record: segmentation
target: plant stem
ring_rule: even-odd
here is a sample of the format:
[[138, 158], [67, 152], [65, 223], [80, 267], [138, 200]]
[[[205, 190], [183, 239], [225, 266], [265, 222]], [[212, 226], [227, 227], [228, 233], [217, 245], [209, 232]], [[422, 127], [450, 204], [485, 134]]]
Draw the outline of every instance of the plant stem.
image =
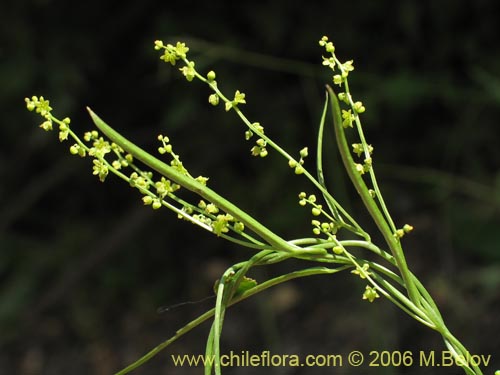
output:
[[331, 104], [334, 126], [338, 147], [346, 170], [356, 190], [360, 196], [364, 204], [385, 240], [396, 262], [398, 268], [404, 281], [410, 299], [416, 306], [420, 306], [420, 297], [417, 289], [414, 283], [407, 265], [404, 254], [401, 248], [399, 240], [395, 237], [383, 215], [376, 203], [370, 194], [366, 185], [360, 174], [355, 167], [355, 163], [350, 152], [342, 122], [339, 102], [331, 87], [327, 86]]
[[[229, 307], [242, 301], [252, 296], [269, 288], [293, 279], [317, 275], [338, 273], [351, 267], [349, 266], [342, 266], [334, 269], [325, 267], [314, 267], [292, 272], [266, 281], [252, 288], [245, 291], [241, 294], [233, 298], [226, 306]], [[176, 332], [174, 336], [160, 344], [153, 349], [138, 360], [115, 374], [116, 375], [124, 375], [129, 373], [142, 365], [148, 361], [171, 344], [184, 335], [210, 318], [214, 316], [216, 308], [212, 308], [187, 324]]]

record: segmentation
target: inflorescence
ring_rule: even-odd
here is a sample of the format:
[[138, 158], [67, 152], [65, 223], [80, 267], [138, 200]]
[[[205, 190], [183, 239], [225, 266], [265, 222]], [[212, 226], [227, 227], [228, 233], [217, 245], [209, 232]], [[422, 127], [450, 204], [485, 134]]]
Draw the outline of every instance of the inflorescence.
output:
[[[244, 229], [244, 224], [234, 219], [231, 215], [220, 213], [218, 208], [212, 203], [206, 205], [202, 200], [197, 204], [191, 204], [179, 197], [177, 193], [182, 187], [162, 176], [156, 180], [153, 172], [142, 170], [135, 162], [133, 156], [114, 143], [106, 140], [95, 130], [86, 132], [82, 140], [70, 129], [70, 118], [59, 119], [54, 116], [49, 101], [42, 97], [25, 98], [27, 109], [40, 114], [44, 120], [40, 126], [44, 131], [50, 131], [54, 129], [54, 124], [59, 125], [59, 141], [66, 141], [70, 138], [76, 142], [69, 147], [70, 153], [82, 157], [92, 156], [93, 174], [97, 176], [101, 182], [105, 181], [110, 172], [127, 182], [131, 187], [136, 188], [141, 192], [143, 203], [155, 209], [166, 207], [176, 212], [179, 218], [188, 220], [218, 235], [224, 234], [232, 230], [237, 233], [242, 233]], [[192, 178], [203, 185], [207, 184], [208, 178], [201, 176], [194, 178], [187, 170], [169, 142], [169, 138], [160, 134], [157, 139], [162, 143], [157, 152], [167, 154], [171, 157], [170, 165], [184, 175]], [[127, 168], [132, 172], [126, 173]]]
[[[259, 241], [244, 233], [245, 225], [229, 214], [221, 211], [214, 202], [206, 202], [202, 200], [195, 204], [183, 200], [178, 194], [181, 186], [164, 177], [156, 178], [152, 172], [141, 169], [135, 162], [134, 157], [112, 142], [108, 142], [95, 130], [85, 133], [82, 140], [71, 130], [69, 117], [60, 120], [53, 115], [49, 101], [41, 97], [26, 98], [27, 108], [40, 114], [44, 120], [40, 127], [47, 131], [53, 130], [55, 124], [59, 126], [59, 139], [64, 142], [70, 138], [76, 142], [70, 146], [70, 153], [82, 157], [90, 156], [93, 160], [93, 173], [103, 182], [111, 172], [141, 192], [143, 203], [155, 209], [166, 207], [176, 212], [179, 218], [188, 220], [218, 235], [230, 239], [227, 235], [230, 231], [243, 236], [248, 241], [255, 244]], [[250, 150], [252, 156], [267, 157], [269, 146], [286, 158], [289, 166], [298, 176], [303, 174], [317, 186], [321, 185], [305, 168], [305, 161], [309, 154], [308, 146], [300, 149], [298, 160], [292, 157], [265, 134], [264, 127], [258, 122], [250, 121], [241, 111], [240, 106], [246, 104], [246, 94], [237, 89], [231, 98], [223, 94], [218, 85], [216, 73], [211, 69], [205, 76], [196, 70], [194, 61], [188, 59], [189, 48], [183, 43], [165, 44], [161, 41], [154, 41], [155, 49], [162, 52], [160, 59], [174, 66], [180, 61], [184, 65], [178, 69], [188, 82], [197, 79], [208, 85], [212, 92], [208, 95], [208, 102], [215, 107], [224, 102], [224, 111], [235, 111], [247, 127], [244, 134], [246, 141], [256, 137], [255, 143]], [[335, 53], [335, 48], [326, 36], [318, 43], [331, 55], [323, 58], [323, 64], [334, 71], [333, 83], [345, 89], [337, 95], [339, 100], [347, 105], [348, 109], [342, 110], [342, 124], [344, 128], [352, 128], [356, 125], [361, 138], [360, 142], [352, 144], [352, 152], [361, 159], [355, 166], [360, 175], [371, 172], [373, 147], [365, 142], [359, 117], [365, 110], [363, 103], [352, 99], [347, 78], [354, 69], [353, 61], [340, 62]], [[357, 274], [363, 278], [370, 277], [365, 265], [359, 265], [337, 238], [337, 232], [342, 228], [347, 228], [366, 238], [368, 237], [358, 226], [344, 222], [334, 206], [338, 204], [333, 200], [326, 205], [320, 203], [314, 194], [299, 193], [299, 205], [311, 207], [313, 234], [332, 244], [331, 251], [336, 256], [344, 256], [351, 260]], [[208, 178], [202, 176], [192, 177], [182, 162], [179, 155], [175, 153], [168, 137], [164, 135], [158, 135], [158, 154], [170, 156], [170, 167], [206, 186]], [[368, 286], [362, 298], [372, 301], [379, 296], [373, 286]], [[394, 231], [394, 236], [400, 238], [411, 230], [410, 225]], [[372, 189], [373, 196], [377, 197], [377, 189]]]

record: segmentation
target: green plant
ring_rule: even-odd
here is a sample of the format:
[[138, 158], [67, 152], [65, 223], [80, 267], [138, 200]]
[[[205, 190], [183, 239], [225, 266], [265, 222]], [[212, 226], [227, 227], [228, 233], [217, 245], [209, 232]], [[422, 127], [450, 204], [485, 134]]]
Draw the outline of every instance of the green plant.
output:
[[[378, 185], [372, 159], [373, 147], [366, 141], [361, 122], [361, 116], [365, 109], [362, 102], [354, 100], [350, 90], [348, 76], [354, 68], [352, 61], [341, 62], [336, 56], [334, 45], [325, 36], [318, 42], [328, 54], [322, 63], [334, 72], [333, 83], [340, 87], [337, 95], [330, 86], [326, 86], [326, 98], [319, 126], [316, 155], [316, 169], [314, 175], [304, 164], [310, 153], [307, 147], [302, 148], [295, 158], [269, 137], [260, 123], [250, 121], [240, 108], [247, 102], [245, 94], [237, 90], [232, 97], [226, 96], [218, 86], [215, 72], [211, 71], [204, 76], [196, 70], [194, 61], [187, 58], [189, 48], [179, 41], [175, 46], [156, 40], [154, 49], [162, 51], [161, 59], [173, 65], [182, 62], [180, 70], [188, 81], [199, 80], [210, 88], [209, 103], [214, 106], [223, 105], [226, 112], [234, 112], [246, 126], [245, 135], [246, 140], [256, 139], [251, 151], [252, 156], [266, 158], [270, 149], [282, 156], [296, 175], [308, 179], [317, 193], [299, 192], [298, 198], [299, 205], [310, 208], [313, 237], [286, 240], [210, 188], [206, 177], [191, 175], [165, 135], [158, 135], [158, 154], [170, 156], [167, 163], [141, 149], [108, 125], [88, 107], [91, 118], [102, 134], [95, 130], [86, 132], [82, 140], [71, 130], [69, 118], [59, 119], [53, 115], [49, 101], [41, 97], [26, 98], [27, 109], [36, 111], [44, 118], [41, 128], [48, 131], [58, 125], [60, 142], [72, 139], [75, 143], [70, 146], [71, 154], [93, 158], [93, 174], [104, 182], [110, 172], [140, 191], [144, 204], [156, 209], [165, 207], [175, 212], [179, 217], [236, 244], [253, 249], [255, 253], [250, 259], [233, 265], [224, 272], [215, 285], [216, 302], [214, 307], [182, 328], [172, 337], [117, 374], [125, 374], [140, 366], [180, 337], [208, 319], [214, 317], [206, 347], [206, 355], [215, 358], [214, 363], [205, 363], [205, 373], [221, 373], [219, 346], [226, 309], [232, 305], [275, 285], [294, 279], [313, 275], [332, 274], [347, 270], [359, 277], [366, 286], [362, 298], [371, 302], [383, 296], [419, 322], [441, 334], [445, 344], [457, 363], [468, 374], [482, 374], [478, 364], [460, 360], [467, 357], [468, 351], [448, 330], [433, 299], [408, 267], [401, 243], [402, 238], [413, 229], [411, 225], [395, 226]], [[371, 237], [331, 194], [325, 181], [322, 148], [329, 107], [337, 144], [346, 171], [363, 204], [385, 240], [384, 246], [373, 243]], [[275, 264], [293, 258], [323, 266], [311, 266], [259, 283], [247, 276], [252, 267]], [[373, 256], [354, 255], [352, 249], [363, 249], [369, 254], [375, 254], [377, 261], [372, 260]], [[189, 194], [183, 194], [182, 189], [195, 193], [201, 200], [194, 201]], [[348, 137], [358, 137], [355, 143], [349, 144]]]

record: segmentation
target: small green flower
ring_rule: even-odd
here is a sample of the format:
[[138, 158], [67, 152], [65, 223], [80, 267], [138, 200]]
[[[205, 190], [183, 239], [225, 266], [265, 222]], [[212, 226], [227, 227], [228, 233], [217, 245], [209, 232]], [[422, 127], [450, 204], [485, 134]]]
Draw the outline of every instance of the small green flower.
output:
[[187, 54], [187, 53], [189, 50], [189, 48], [184, 44], [186, 43], [178, 42], [177, 41], [175, 48], [175, 53], [181, 58], [186, 58]]
[[171, 154], [172, 152], [172, 145], [170, 144], [166, 144], [164, 148], [165, 153]]
[[268, 152], [266, 148], [261, 146], [255, 145], [257, 146], [253, 146], [251, 150], [251, 154], [254, 156], [266, 157], [268, 154]]
[[308, 156], [308, 147], [304, 147], [304, 148], [300, 150], [300, 154], [301, 158], [304, 158]]
[[332, 57], [329, 58], [323, 57], [323, 60], [322, 65], [327, 66], [334, 71], [336, 63], [334, 58]]
[[355, 168], [359, 174], [363, 175], [366, 172], [365, 167], [364, 165], [357, 163], [355, 164]]
[[313, 207], [311, 210], [312, 215], [314, 216], [318, 216], [320, 215], [322, 211], [321, 209], [322, 209], [321, 205], [316, 206], [318, 207]]
[[394, 237], [398, 239], [401, 239], [405, 234], [409, 233], [413, 230], [413, 226], [409, 225], [410, 224], [405, 224], [402, 229], [397, 229], [395, 233], [394, 232]]
[[342, 64], [342, 69], [346, 71], [347, 72], [354, 71], [353, 60], [349, 60]]
[[215, 93], [210, 95], [208, 100], [211, 105], [216, 106], [219, 104], [219, 96]]
[[153, 201], [153, 198], [151, 196], [147, 195], [144, 195], [142, 199], [144, 204], [147, 205], [151, 205]]
[[260, 147], [264, 147], [268, 144], [267, 143], [263, 138], [259, 138], [256, 142], [256, 144]]
[[339, 102], [340, 101], [346, 103], [344, 104], [349, 104], [349, 99], [348, 95], [344, 92], [340, 92], [338, 95]]
[[187, 66], [180, 68], [180, 70], [185, 77], [190, 82], [194, 79], [196, 72], [194, 68], [195, 64], [193, 61], [190, 61]]
[[31, 110], [35, 109], [36, 113], [38, 113], [43, 117], [48, 118], [52, 110], [52, 106], [51, 108], [49, 100], [45, 100], [43, 96], [38, 97], [34, 96], [30, 100], [26, 98], [25, 100], [27, 104], [27, 109]]
[[208, 72], [207, 76], [207, 80], [210, 82], [213, 82], [216, 78], [216, 74], [213, 70], [209, 72]]
[[208, 177], [200, 176], [199, 176], [195, 178], [196, 181], [205, 186], [206, 186], [209, 179]]
[[351, 109], [347, 110], [342, 110], [342, 116], [343, 120], [342, 124], [344, 128], [351, 127], [353, 127], [353, 116], [351, 110]]
[[365, 110], [366, 110], [361, 101], [358, 101], [354, 103], [354, 108], [355, 112], [359, 114], [365, 112]]
[[334, 84], [341, 86], [344, 80], [344, 79], [341, 75], [337, 74], [333, 76], [333, 80]]
[[111, 164], [114, 169], [119, 170], [122, 168], [122, 164], [120, 160], [114, 160]]
[[242, 93], [238, 90], [236, 90], [233, 101], [227, 102], [226, 102], [225, 106], [225, 110], [228, 111], [232, 108], [237, 106], [239, 104], [246, 104], [245, 95], [246, 94]]
[[80, 146], [77, 144], [75, 144], [70, 147], [70, 152], [73, 156], [74, 155], [78, 154]]
[[365, 291], [363, 294], [363, 300], [368, 300], [369, 302], [373, 302], [375, 299], [380, 297], [375, 288], [374, 288], [370, 286], [366, 286]]
[[161, 200], [157, 198], [158, 199], [154, 199], [152, 204], [152, 208], [155, 210], [159, 209], [160, 207], [161, 209], [162, 204]]
[[73, 155], [78, 155], [81, 157], [85, 157], [86, 155], [86, 150], [78, 144], [75, 144], [70, 147], [70, 153]]
[[354, 270], [351, 271], [352, 274], [359, 275], [359, 276], [361, 279], [365, 279], [367, 276], [371, 275], [371, 272], [367, 271], [369, 270], [369, 265], [370, 264], [366, 263], [361, 267], [359, 267]]
[[205, 208], [205, 212], [209, 214], [217, 214], [219, 212], [219, 208], [214, 204], [213, 203], [209, 203]]
[[[173, 160], [171, 160], [170, 165], [184, 175], [189, 176], [189, 173], [185, 167], [184, 167], [182, 162], [176, 157], [175, 156]], [[172, 155], [174, 155], [173, 152]]]
[[59, 139], [61, 142], [67, 140], [68, 138], [69, 132], [69, 128], [67, 124], [63, 122], [61, 122], [59, 126]]
[[36, 99], [36, 97], [34, 96], [31, 98], [33, 99], [25, 98], [25, 102], [28, 110], [31, 111], [33, 111], [36, 107], [34, 99]]
[[264, 134], [264, 127], [258, 122], [254, 122], [252, 125], [255, 129], [257, 133]]
[[305, 172], [304, 168], [301, 165], [297, 165], [295, 168], [294, 172], [295, 174], [300, 175], [304, 173]]
[[163, 142], [169, 143], [167, 142], [169, 142], [169, 138], [168, 137], [163, 135], [164, 134], [159, 134], [157, 137], [158, 141]]
[[334, 246], [332, 250], [336, 255], [340, 255], [343, 254], [344, 250], [342, 246]]
[[225, 214], [227, 215], [218, 215], [215, 221], [212, 222], [212, 227], [215, 234], [219, 236], [219, 235], [223, 233], [227, 233], [229, 230], [228, 225], [229, 221], [232, 221], [233, 219], [231, 215]]
[[331, 233], [335, 234], [336, 233], [338, 229], [338, 225], [337, 225], [333, 222], [322, 222], [321, 225], [322, 232], [326, 234]]
[[409, 233], [414, 230], [413, 226], [409, 225], [410, 224], [405, 224], [403, 227], [404, 232], [407, 233]]
[[53, 130], [53, 124], [51, 120], [46, 120], [40, 125], [40, 129], [41, 128], [46, 131], [50, 131]]
[[241, 103], [243, 104], [246, 103], [245, 98], [245, 94], [237, 90], [235, 93], [234, 101], [236, 104]]
[[367, 157], [369, 158], [365, 158], [364, 161], [363, 168], [364, 172], [369, 172], [372, 166], [373, 161], [371, 157]]
[[99, 158], [102, 158], [111, 151], [112, 148], [109, 142], [107, 141], [102, 137], [99, 138], [95, 140], [94, 139], [93, 145], [94, 146], [89, 149], [89, 155]]
[[307, 204], [306, 193], [304, 192], [302, 192], [298, 195], [299, 199], [299, 205], [301, 206], [305, 206]]
[[316, 235], [320, 235], [321, 233], [321, 228], [320, 230], [321, 223], [317, 220], [312, 220], [311, 223], [314, 228], [313, 229], [313, 233]]
[[398, 239], [400, 239], [405, 236], [405, 231], [402, 229], [397, 229], [395, 233], [394, 232], [394, 237]]
[[154, 197], [154, 198], [149, 195], [145, 195], [142, 199], [144, 204], [147, 205], [151, 205], [154, 210], [156, 210], [162, 207], [162, 204], [161, 199], [157, 198], [159, 197]]
[[235, 231], [240, 233], [243, 232], [245, 227], [243, 223], [241, 222], [236, 222], [234, 225], [234, 229]]
[[86, 142], [90, 142], [92, 140], [96, 140], [98, 137], [99, 136], [97, 131], [95, 130], [92, 131], [84, 133], [84, 139]]
[[168, 194], [174, 192], [179, 189], [180, 189], [180, 186], [174, 183], [162, 176], [160, 181], [157, 181], [155, 184], [156, 191], [158, 196], [162, 199]]
[[144, 177], [145, 176], [139, 176], [137, 172], [133, 172], [130, 176], [129, 178], [129, 182], [130, 186], [135, 187], [146, 190], [149, 186], [150, 185], [150, 181], [149, 179]]
[[364, 150], [362, 144], [360, 143], [354, 143], [353, 145], [352, 143], [353, 152], [359, 157], [363, 154]]
[[256, 146], [254, 146], [251, 150], [252, 155], [255, 156], [266, 157], [268, 154], [268, 152], [266, 148], [267, 142], [263, 138], [259, 138], [256, 142]]
[[159, 50], [163, 48], [164, 48], [164, 46], [163, 41], [159, 40], [156, 40], [154, 43], [155, 47], [154, 48], [155, 50]]
[[160, 59], [166, 62], [172, 64], [170, 65], [175, 66], [176, 62], [178, 59], [177, 54], [176, 56], [175, 52], [170, 49], [166, 48], [162, 56], [160, 56]]
[[109, 172], [108, 168], [105, 163], [98, 159], [94, 159], [93, 162], [93, 175], [97, 175], [102, 183], [103, 182], [104, 182]]

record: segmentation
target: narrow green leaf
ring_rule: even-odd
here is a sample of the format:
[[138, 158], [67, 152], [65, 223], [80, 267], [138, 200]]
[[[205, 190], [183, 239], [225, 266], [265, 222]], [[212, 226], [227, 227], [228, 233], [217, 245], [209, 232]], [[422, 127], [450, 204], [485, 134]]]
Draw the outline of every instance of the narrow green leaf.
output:
[[278, 251], [293, 252], [301, 249], [292, 245], [277, 235], [251, 216], [217, 193], [194, 179], [183, 174], [142, 149], [124, 137], [107, 124], [96, 114], [91, 109], [86, 107], [95, 125], [112, 141], [149, 167], [188, 190], [192, 191], [209, 201], [215, 204], [220, 208], [231, 215], [267, 242]]
[[323, 168], [323, 141], [324, 127], [328, 106], [328, 93], [326, 93], [325, 103], [323, 109], [318, 132], [317, 147], [317, 171], [318, 181], [325, 190], [321, 190], [323, 196], [333, 216], [337, 221], [342, 222], [340, 215], [334, 201], [331, 200], [331, 194], [325, 194], [325, 191], [328, 191], [329, 191], [325, 183]]

